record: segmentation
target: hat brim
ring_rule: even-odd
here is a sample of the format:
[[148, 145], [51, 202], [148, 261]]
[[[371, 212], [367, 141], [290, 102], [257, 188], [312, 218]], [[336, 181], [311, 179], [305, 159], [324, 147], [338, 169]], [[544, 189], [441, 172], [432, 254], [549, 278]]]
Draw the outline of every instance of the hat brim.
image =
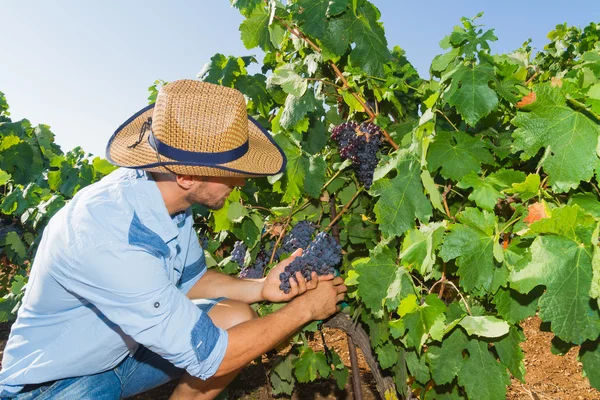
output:
[[138, 141], [142, 125], [153, 115], [154, 103], [136, 113], [118, 128], [109, 140], [106, 150], [106, 158], [113, 164], [120, 167], [142, 169], [155, 172], [173, 172], [184, 175], [211, 176], [255, 177], [275, 175], [284, 171], [287, 161], [284, 152], [274, 141], [269, 133], [256, 121], [252, 117], [248, 117], [248, 138], [249, 147], [247, 152], [236, 160], [221, 164], [203, 162], [201, 158], [193, 162], [188, 161], [184, 162], [168, 158], [157, 153], [148, 140], [148, 132], [139, 144], [132, 148], [128, 147]]

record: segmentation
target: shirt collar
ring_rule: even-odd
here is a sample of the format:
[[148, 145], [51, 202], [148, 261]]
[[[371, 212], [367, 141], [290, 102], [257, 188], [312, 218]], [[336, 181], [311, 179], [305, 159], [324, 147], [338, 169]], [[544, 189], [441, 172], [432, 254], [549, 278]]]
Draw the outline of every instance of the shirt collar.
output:
[[150, 174], [143, 170], [132, 170], [129, 176], [136, 199], [137, 206], [135, 211], [143, 224], [158, 235], [166, 243], [177, 237], [180, 231], [177, 228], [180, 223], [182, 218], [185, 219], [187, 213], [181, 213], [175, 214], [172, 218], [169, 214], [159, 189], [156, 183]]

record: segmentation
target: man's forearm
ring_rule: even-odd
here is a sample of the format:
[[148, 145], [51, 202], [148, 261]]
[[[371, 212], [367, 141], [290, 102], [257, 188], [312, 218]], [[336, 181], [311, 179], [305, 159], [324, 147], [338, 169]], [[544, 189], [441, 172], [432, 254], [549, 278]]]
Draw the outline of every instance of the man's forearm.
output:
[[244, 302], [250, 304], [264, 300], [261, 295], [263, 285], [262, 280], [250, 280], [240, 279], [211, 270], [207, 270], [205, 274], [190, 290], [186, 296], [191, 299], [224, 297]]
[[245, 322], [228, 329], [228, 346], [223, 360], [214, 376], [221, 376], [245, 366], [257, 357], [271, 349], [295, 332], [299, 328], [312, 320], [309, 309], [299, 301], [292, 301], [276, 312], [263, 317]]

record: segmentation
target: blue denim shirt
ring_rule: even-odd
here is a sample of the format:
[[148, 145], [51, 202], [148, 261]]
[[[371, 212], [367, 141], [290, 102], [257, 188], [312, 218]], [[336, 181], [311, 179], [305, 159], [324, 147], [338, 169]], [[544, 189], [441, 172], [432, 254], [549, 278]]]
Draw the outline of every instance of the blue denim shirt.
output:
[[206, 379], [215, 373], [224, 356], [227, 345], [227, 332], [217, 327], [185, 294], [206, 272], [204, 254], [192, 226], [191, 210], [173, 216], [169, 215], [156, 183], [143, 171], [119, 169], [100, 181], [83, 189], [51, 219], [43, 234], [21, 305], [4, 352], [0, 374], [0, 397], [21, 391], [23, 385], [98, 373], [115, 367], [141, 344], [194, 376]]

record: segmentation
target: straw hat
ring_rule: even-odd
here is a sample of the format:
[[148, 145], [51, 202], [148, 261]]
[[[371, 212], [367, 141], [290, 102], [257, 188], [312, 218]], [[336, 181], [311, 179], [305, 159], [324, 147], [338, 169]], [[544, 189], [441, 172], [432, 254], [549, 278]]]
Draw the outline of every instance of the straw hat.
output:
[[118, 166], [158, 172], [170, 172], [188, 175], [250, 177], [274, 175], [283, 171], [286, 164], [286, 158], [281, 148], [274, 142], [269, 133], [252, 118], [247, 115], [245, 99], [241, 93], [235, 89], [193, 80], [180, 80], [169, 83], [160, 89], [155, 103], [143, 108], [119, 127], [110, 139], [106, 151], [106, 157], [112, 163]]

